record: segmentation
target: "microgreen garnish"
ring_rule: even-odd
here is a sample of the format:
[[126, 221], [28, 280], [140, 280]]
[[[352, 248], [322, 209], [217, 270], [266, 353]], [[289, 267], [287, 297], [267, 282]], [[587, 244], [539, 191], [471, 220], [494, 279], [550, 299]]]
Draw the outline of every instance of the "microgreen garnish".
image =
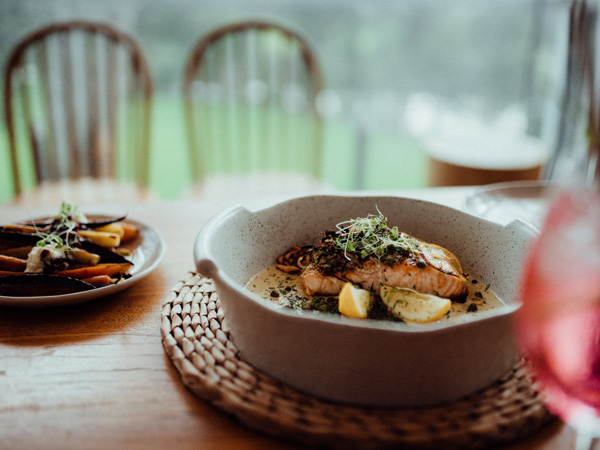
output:
[[373, 256], [380, 260], [383, 257], [391, 250], [406, 252], [416, 252], [418, 245], [418, 241], [409, 235], [404, 233], [400, 232], [396, 226], [390, 228], [387, 224], [387, 218], [378, 210], [378, 215], [370, 214], [365, 218], [352, 219], [348, 221], [341, 222], [337, 224], [336, 248], [344, 250], [344, 254], [349, 260], [348, 253], [356, 253], [363, 259], [369, 256]]
[[35, 244], [40, 247], [49, 247], [57, 250], [61, 250], [67, 252], [71, 250], [73, 245], [77, 244], [79, 240], [76, 230], [81, 220], [85, 220], [85, 218], [81, 213], [76, 205], [73, 205], [63, 201], [56, 222], [52, 224], [49, 232], [47, 233], [37, 230], [35, 235], [41, 239]]
[[61, 223], [65, 223], [72, 222], [78, 223], [87, 222], [87, 219], [80, 210], [78, 206], [64, 201], [62, 201], [61, 206], [58, 217], [59, 217]]

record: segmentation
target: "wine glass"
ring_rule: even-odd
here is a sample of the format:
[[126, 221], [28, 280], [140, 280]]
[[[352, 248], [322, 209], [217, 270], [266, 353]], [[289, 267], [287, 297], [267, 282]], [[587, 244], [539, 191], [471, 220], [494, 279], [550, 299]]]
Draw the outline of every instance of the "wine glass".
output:
[[561, 189], [549, 208], [539, 236], [530, 248], [524, 264], [520, 296], [522, 303], [516, 322], [518, 340], [540, 386], [541, 395], [549, 410], [574, 428], [577, 434], [577, 449], [591, 449], [600, 436], [600, 190], [597, 186], [592, 188], [573, 187]]

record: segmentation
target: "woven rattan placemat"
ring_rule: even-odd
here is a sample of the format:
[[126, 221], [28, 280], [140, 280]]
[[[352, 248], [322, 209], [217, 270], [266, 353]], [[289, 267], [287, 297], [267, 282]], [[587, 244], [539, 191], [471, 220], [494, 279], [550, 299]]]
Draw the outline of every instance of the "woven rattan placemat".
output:
[[248, 426], [274, 436], [313, 446], [317, 445], [334, 448], [429, 448], [462, 449], [487, 448], [521, 439], [535, 432], [552, 418], [538, 398], [527, 370], [519, 364], [488, 388], [460, 401], [437, 407], [403, 409], [369, 408], [338, 404], [318, 399], [298, 391], [272, 378], [249, 365], [239, 353], [231, 339], [218, 298], [211, 280], [190, 272], [172, 290], [164, 301], [161, 320], [161, 334], [164, 347], [178, 371], [185, 386], [198, 396], [236, 417]]

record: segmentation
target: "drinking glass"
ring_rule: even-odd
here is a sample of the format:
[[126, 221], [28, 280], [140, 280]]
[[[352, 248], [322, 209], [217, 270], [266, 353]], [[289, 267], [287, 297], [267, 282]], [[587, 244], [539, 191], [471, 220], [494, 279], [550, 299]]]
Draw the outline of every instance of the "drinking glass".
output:
[[600, 435], [600, 190], [597, 186], [590, 188], [562, 188], [551, 204], [538, 237], [532, 245], [525, 260], [520, 293], [522, 305], [517, 314], [517, 338], [540, 386], [541, 396], [550, 411], [574, 428], [577, 434], [577, 449], [592, 449]]

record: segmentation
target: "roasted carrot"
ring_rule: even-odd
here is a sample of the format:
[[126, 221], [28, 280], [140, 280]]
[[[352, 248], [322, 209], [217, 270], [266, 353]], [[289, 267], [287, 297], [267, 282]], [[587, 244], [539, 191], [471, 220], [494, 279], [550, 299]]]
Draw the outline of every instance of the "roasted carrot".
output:
[[88, 266], [56, 272], [56, 275], [64, 276], [79, 279], [84, 279], [104, 275], [111, 277], [120, 273], [127, 273], [130, 269], [133, 263], [102, 263], [94, 266]]
[[27, 234], [34, 234], [39, 231], [39, 228], [32, 226], [21, 225], [17, 225], [7, 224], [9, 225], [4, 225], [0, 228], [3, 230], [13, 232], [17, 232]]
[[88, 278], [84, 278], [80, 280], [88, 283], [96, 287], [101, 287], [106, 286], [112, 284], [113, 281], [111, 277], [107, 275], [97, 275], [99, 276], [95, 276]]
[[24, 272], [27, 264], [26, 260], [18, 258], [12, 256], [0, 255], [0, 270], [8, 271], [13, 272]]
[[22, 273], [12, 271], [0, 270], [0, 277], [7, 276], [13, 276], [23, 274], [26, 272], [20, 272]]
[[16, 247], [4, 249], [0, 250], [0, 255], [10, 256], [26, 260], [32, 248], [32, 246], [23, 246], [21, 247]]
[[139, 231], [137, 227], [129, 223], [123, 222], [121, 222], [121, 223], [123, 230], [122, 243], [127, 243], [133, 240], [139, 235]]

